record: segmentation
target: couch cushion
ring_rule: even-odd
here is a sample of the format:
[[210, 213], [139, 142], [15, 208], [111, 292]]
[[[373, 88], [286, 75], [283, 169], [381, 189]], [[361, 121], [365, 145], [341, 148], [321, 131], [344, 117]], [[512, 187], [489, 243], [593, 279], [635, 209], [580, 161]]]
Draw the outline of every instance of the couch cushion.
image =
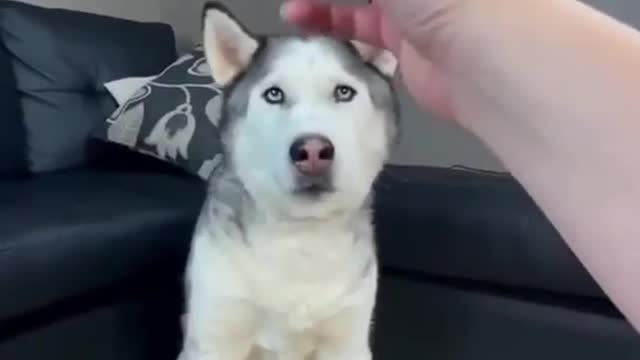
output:
[[526, 289], [570, 295], [604, 298], [604, 293], [573, 254], [556, 230], [520, 185], [509, 174], [503, 174], [424, 167], [389, 166], [379, 182], [376, 203], [376, 222], [379, 236], [381, 263], [386, 267], [419, 277], [434, 277], [439, 279], [477, 282], [494, 286]]
[[155, 23], [144, 23], [61, 9], [49, 9], [12, 1], [1, 1], [0, 6], [0, 38], [11, 55], [18, 88], [21, 94], [21, 104], [28, 135], [30, 169], [35, 172], [41, 172], [66, 168], [84, 163], [86, 155], [84, 146], [92, 128], [115, 110], [117, 105], [104, 87], [103, 83], [129, 76], [144, 76], [156, 74], [177, 58], [173, 31], [168, 25]]
[[18, 94], [10, 58], [4, 46], [0, 42], [0, 86], [0, 122], [0, 178], [14, 177], [25, 173], [27, 169], [26, 148], [26, 132], [22, 120]]
[[204, 184], [196, 178], [175, 175], [123, 173], [111, 171], [84, 170], [61, 174], [44, 174], [25, 181], [0, 181], [0, 295], [0, 320], [21, 315], [73, 297], [118, 284], [141, 273], [151, 273], [157, 276], [169, 269], [178, 274], [185, 259], [192, 232], [204, 195]]

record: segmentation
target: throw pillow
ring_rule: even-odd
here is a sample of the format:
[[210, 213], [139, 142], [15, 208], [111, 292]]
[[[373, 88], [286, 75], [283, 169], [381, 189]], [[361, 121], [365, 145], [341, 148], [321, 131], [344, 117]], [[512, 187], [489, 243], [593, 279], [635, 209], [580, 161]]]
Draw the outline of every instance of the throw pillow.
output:
[[222, 99], [221, 92], [211, 76], [202, 47], [198, 46], [191, 52], [181, 57], [158, 75], [153, 77], [138, 77], [121, 79], [105, 84], [115, 100], [122, 102], [120, 107], [102, 124], [96, 129], [95, 136], [102, 140], [119, 144], [127, 147], [134, 151], [152, 156], [168, 162], [206, 180], [221, 160], [221, 147], [218, 130], [218, 124]]

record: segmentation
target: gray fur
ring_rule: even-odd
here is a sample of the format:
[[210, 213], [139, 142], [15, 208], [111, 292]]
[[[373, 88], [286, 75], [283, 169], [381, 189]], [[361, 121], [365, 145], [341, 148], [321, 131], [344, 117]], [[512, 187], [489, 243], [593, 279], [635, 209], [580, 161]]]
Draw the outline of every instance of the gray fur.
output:
[[398, 100], [393, 91], [392, 80], [385, 77], [374, 68], [364, 63], [360, 58], [355, 49], [350, 43], [342, 42], [329, 38], [321, 38], [321, 41], [325, 42], [334, 52], [339, 58], [347, 70], [367, 84], [372, 102], [376, 108], [386, 111], [387, 119], [392, 120], [387, 123], [387, 131], [389, 144], [396, 144], [399, 133], [400, 108]]
[[376, 260], [374, 257], [370, 257], [363, 268], [361, 275], [361, 278], [365, 278], [369, 275], [373, 268], [376, 262]]
[[[220, 122], [220, 128], [224, 150], [223, 164], [213, 173], [209, 181], [209, 192], [200, 217], [197, 231], [209, 231], [217, 227], [231, 235], [240, 233], [245, 240], [247, 225], [253, 223], [257, 214], [251, 195], [244, 188], [241, 180], [236, 177], [233, 166], [229, 161], [228, 139], [234, 126], [234, 120], [244, 117], [247, 111], [249, 94], [255, 84], [261, 81], [269, 72], [274, 61], [280, 56], [289, 41], [297, 41], [301, 37], [277, 36], [260, 39], [260, 46], [250, 66], [242, 73], [224, 91], [224, 98]], [[350, 73], [359, 78], [368, 85], [373, 105], [387, 112], [388, 123], [389, 145], [395, 142], [398, 128], [398, 105], [390, 81], [377, 71], [373, 66], [369, 66], [362, 61], [351, 44], [324, 37], [302, 38], [308, 41], [317, 41], [323, 43], [327, 50], [334, 53]], [[370, 216], [369, 211], [373, 197], [370, 195], [360, 211], [354, 215], [355, 226], [368, 223]], [[363, 276], [367, 276], [376, 259], [372, 259], [363, 269]], [[356, 234], [356, 241], [361, 237]]]
[[[266, 354], [250, 350], [263, 347], [277, 357], [303, 358], [329, 350], [329, 357], [371, 359], [371, 347], [361, 341], [370, 329], [377, 288], [378, 264], [372, 215], [373, 194], [371, 183], [386, 159], [397, 133], [397, 105], [390, 82], [376, 67], [365, 63], [351, 44], [320, 37], [305, 38], [324, 46], [321, 50], [342, 62], [344, 69], [368, 86], [371, 101], [365, 101], [364, 108], [329, 108], [330, 97], [318, 104], [304, 103], [299, 110], [318, 113], [302, 114], [292, 107], [292, 113], [267, 113], [264, 120], [258, 111], [268, 111], [267, 106], [260, 103], [247, 120], [249, 95], [256, 84], [271, 72], [275, 61], [286, 55], [285, 47], [301, 38], [282, 36], [262, 39], [247, 68], [241, 70], [255, 46], [223, 18], [221, 24], [232, 27], [234, 31], [210, 34], [209, 49], [205, 49], [208, 58], [222, 67], [211, 70], [225, 85], [220, 125], [223, 148], [223, 162], [211, 174], [207, 196], [199, 217], [189, 262], [186, 287], [189, 318], [185, 326], [185, 339], [179, 360], [213, 355], [232, 357], [242, 351], [252, 358]], [[304, 131], [324, 131], [337, 148], [353, 152], [332, 164], [334, 192], [324, 200], [312, 197], [306, 191], [296, 194], [296, 176], [308, 167], [296, 167], [300, 160], [312, 164], [317, 159], [333, 161], [325, 156], [308, 151], [305, 157], [296, 157], [296, 141]], [[221, 326], [239, 330], [255, 330], [256, 338], [238, 342], [226, 332], [212, 331]], [[326, 287], [330, 292], [317, 299], [307, 299], [308, 287], [301, 280], [310, 281], [312, 287]], [[276, 115], [301, 120], [282, 132]], [[294, 93], [284, 106], [292, 106], [299, 100], [294, 97], [305, 88], [296, 83]], [[235, 59], [233, 53], [221, 54], [215, 51], [224, 45], [242, 53]], [[311, 123], [317, 115], [333, 116], [327, 124]], [[388, 142], [379, 133], [385, 130], [380, 113], [386, 111]], [[345, 75], [331, 63], [326, 76]], [[372, 116], [373, 137], [367, 138], [369, 124], [364, 116]], [[216, 2], [204, 8], [225, 11]], [[239, 39], [238, 48], [222, 42]], [[307, 71], [293, 58], [297, 72]], [[230, 311], [215, 312], [217, 303]], [[343, 332], [345, 323], [357, 331]], [[319, 79], [322, 86], [334, 86], [323, 79]], [[212, 279], [222, 289], [211, 289]], [[316, 344], [311, 349], [312, 342], [326, 339], [330, 341]], [[292, 316], [279, 317], [287, 308]], [[354, 298], [363, 306], [352, 307]], [[286, 83], [300, 80], [290, 76]], [[201, 249], [203, 256], [192, 255]], [[230, 304], [239, 298], [242, 304]], [[348, 116], [356, 116], [350, 124]], [[371, 104], [380, 111], [372, 111]]]
[[247, 243], [246, 230], [247, 224], [254, 218], [255, 212], [254, 202], [250, 195], [244, 188], [241, 181], [230, 170], [229, 172], [223, 164], [214, 171], [209, 179], [208, 193], [197, 223], [196, 232], [209, 232], [213, 230], [221, 230], [231, 237], [238, 234]]

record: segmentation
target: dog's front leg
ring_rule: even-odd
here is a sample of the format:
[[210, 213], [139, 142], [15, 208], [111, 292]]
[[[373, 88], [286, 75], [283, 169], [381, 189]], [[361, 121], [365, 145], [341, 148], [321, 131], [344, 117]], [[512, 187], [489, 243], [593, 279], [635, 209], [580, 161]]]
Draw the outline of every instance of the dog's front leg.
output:
[[372, 360], [372, 355], [369, 343], [369, 338], [371, 319], [371, 313], [368, 308], [354, 308], [356, 307], [345, 310], [324, 324], [319, 343], [316, 350], [317, 360]]
[[191, 307], [186, 321], [185, 339], [179, 360], [247, 360], [253, 348], [255, 340], [257, 315], [255, 311], [251, 306], [232, 299], [218, 299], [217, 301], [209, 302], [207, 306], [196, 305]]
[[363, 301], [359, 304], [354, 304], [343, 310], [323, 323], [320, 329], [319, 335], [320, 335], [316, 350], [317, 360], [371, 360], [372, 356], [369, 338], [371, 331], [373, 311], [375, 303], [375, 285], [373, 285], [364, 291]]
[[255, 343], [258, 319], [258, 312], [253, 303], [247, 301], [246, 290], [243, 285], [244, 280], [229, 260], [229, 256], [217, 246], [212, 246], [212, 241], [207, 238], [196, 237], [192, 254], [187, 273], [187, 312], [184, 324], [184, 340], [182, 354], [180, 360], [247, 360]]

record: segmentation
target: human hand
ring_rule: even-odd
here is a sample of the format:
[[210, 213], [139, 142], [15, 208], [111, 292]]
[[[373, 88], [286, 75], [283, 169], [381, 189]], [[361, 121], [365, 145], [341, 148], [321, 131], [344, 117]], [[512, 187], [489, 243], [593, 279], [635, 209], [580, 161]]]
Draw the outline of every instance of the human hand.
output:
[[391, 50], [398, 58], [400, 72], [404, 83], [410, 93], [421, 106], [439, 116], [448, 119], [455, 118], [455, 109], [452, 103], [445, 59], [449, 50], [449, 41], [453, 35], [454, 21], [461, 12], [462, 4], [468, 2], [464, 0], [376, 0], [371, 4], [355, 6], [338, 5], [327, 2], [320, 3], [309, 0], [288, 0], [283, 7], [283, 18], [304, 30], [328, 34], [346, 39], [355, 39]]

